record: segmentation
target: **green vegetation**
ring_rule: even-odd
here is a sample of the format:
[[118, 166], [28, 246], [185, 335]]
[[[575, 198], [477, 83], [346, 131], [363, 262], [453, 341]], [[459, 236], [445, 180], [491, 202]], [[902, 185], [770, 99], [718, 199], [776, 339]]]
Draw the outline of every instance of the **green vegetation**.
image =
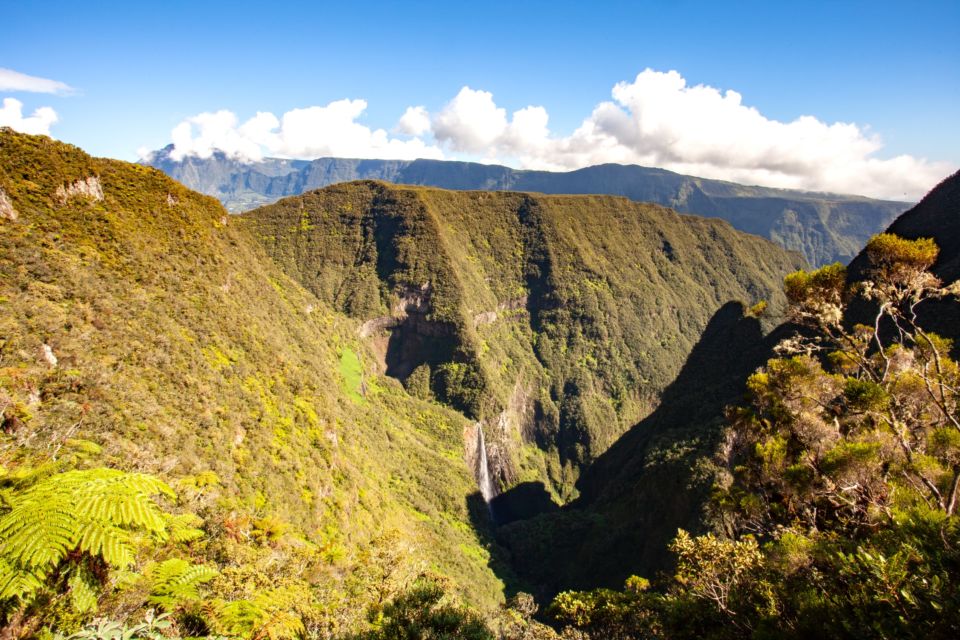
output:
[[[137, 626], [148, 609], [171, 611], [169, 634], [194, 635], [270, 632], [273, 637], [364, 631], [367, 607], [378, 599], [370, 589], [389, 549], [399, 557], [382, 586], [387, 600], [427, 567], [451, 579], [456, 595], [481, 611], [493, 610], [502, 599], [502, 583], [487, 566], [489, 554], [471, 524], [467, 498], [477, 490], [464, 461], [462, 434], [469, 422], [454, 411], [411, 397], [397, 382], [377, 372], [375, 351], [356, 341], [355, 325], [279, 271], [255, 239], [211, 198], [192, 193], [154, 169], [91, 157], [68, 145], [4, 130], [0, 135], [0, 186], [19, 213], [17, 220], [0, 219], [0, 484], [7, 487], [0, 518], [11, 518], [31, 493], [95, 489], [88, 500], [72, 493], [58, 502], [32, 501], [94, 511], [57, 511], [75, 527], [104, 525], [100, 539], [57, 528], [65, 543], [23, 558], [16, 547], [0, 546], [5, 572], [20, 571], [20, 599], [6, 599], [0, 623], [43, 634], [46, 627], [69, 636], [95, 615], [76, 611], [95, 601], [98, 615]], [[138, 506], [112, 524], [86, 517], [114, 517], [110, 478], [158, 478], [154, 497], [134, 484], [120, 483]], [[98, 176], [104, 197], [56, 198], [57, 188]], [[165, 512], [207, 535], [192, 542], [177, 542]]]
[[[960, 292], [957, 282], [948, 288], [928, 271], [937, 259], [937, 246], [928, 239], [908, 240], [884, 233], [870, 240], [865, 251], [871, 262], [866, 279], [849, 285], [842, 267], [835, 265], [786, 277], [792, 319], [811, 330], [780, 343], [781, 356], [749, 378], [750, 405], [731, 409], [724, 479], [715, 487], [713, 505], [722, 523], [723, 535], [692, 536], [681, 530], [670, 548], [676, 557], [676, 569], [655, 593], [642, 591], [565, 593], [557, 597], [551, 609], [557, 623], [574, 625], [601, 637], [658, 638], [826, 637], [887, 638], [949, 638], [959, 633], [960, 517], [960, 366], [950, 358], [951, 341], [926, 331], [917, 321], [920, 306]], [[847, 305], [857, 296], [870, 302], [875, 314], [871, 325], [845, 323]]]
[[501, 166], [449, 161], [419, 160], [411, 161], [323, 158], [308, 162], [268, 159], [250, 166], [217, 153], [206, 159], [188, 156], [179, 161], [171, 161], [167, 150], [158, 151], [149, 162], [195, 190], [220, 198], [229, 211], [242, 212], [273, 202], [280, 196], [288, 196], [340, 182], [371, 180], [463, 190], [525, 191], [552, 194], [616, 194], [636, 201], [657, 203], [683, 213], [722, 218], [739, 230], [767, 238], [783, 247], [802, 253], [809, 263], [818, 266], [836, 261], [846, 262], [856, 255], [871, 235], [878, 232], [909, 207], [908, 203], [876, 200], [862, 197], [759, 187], [681, 175], [660, 169], [608, 164], [568, 172], [522, 171]]
[[578, 473], [656, 405], [664, 388], [673, 379], [713, 311], [730, 299], [771, 300], [770, 323], [784, 306], [779, 280], [803, 261], [765, 241], [735, 232], [721, 221], [679, 216], [663, 208], [605, 196], [566, 197], [511, 193], [454, 192], [369, 182], [338, 185], [285, 200], [240, 216], [240, 223], [255, 235], [284, 271], [329, 305], [355, 319], [381, 359], [379, 366], [419, 397], [433, 397], [490, 426], [485, 431], [498, 450], [496, 473], [504, 489], [520, 481], [542, 481], [560, 502], [573, 498]]
[[[17, 213], [0, 219], [0, 624], [5, 638], [247, 638], [252, 640], [421, 638], [534, 639], [737, 637], [953, 637], [957, 635], [960, 474], [960, 375], [952, 340], [925, 329], [923, 308], [956, 303], [957, 284], [947, 287], [929, 270], [943, 264], [934, 242], [879, 235], [867, 245], [869, 267], [855, 283], [838, 264], [786, 275], [784, 295], [774, 285], [801, 260], [724, 225], [617, 198], [450, 192], [363, 182], [315, 192], [231, 220], [214, 200], [190, 192], [152, 169], [89, 157], [68, 145], [4, 130], [0, 132], [0, 186]], [[520, 520], [494, 528], [469, 466], [476, 420], [483, 420], [493, 470]], [[652, 581], [631, 577], [622, 589], [583, 590], [664, 559], [669, 551], [675, 563]], [[784, 308], [803, 331], [777, 330], [778, 356], [757, 372], [754, 362], [775, 340], [762, 334]], [[745, 379], [748, 403], [728, 411], [725, 429], [712, 417]], [[542, 612], [527, 593], [511, 594], [524, 579], [540, 593], [563, 591]], [[573, 498], [578, 501], [560, 511], [550, 498]]]

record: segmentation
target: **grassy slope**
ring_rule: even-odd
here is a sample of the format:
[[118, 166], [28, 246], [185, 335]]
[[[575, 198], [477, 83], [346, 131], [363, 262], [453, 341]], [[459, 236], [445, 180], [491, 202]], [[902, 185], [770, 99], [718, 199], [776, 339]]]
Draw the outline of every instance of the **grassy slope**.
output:
[[[333, 553], [310, 581], [333, 584], [370, 538], [391, 529], [416, 550], [411, 558], [450, 574], [472, 602], [488, 607], [502, 597], [500, 583], [486, 567], [488, 555], [470, 525], [466, 500], [476, 489], [463, 461], [462, 433], [467, 423], [457, 412], [409, 397], [396, 381], [376, 374], [373, 354], [354, 335], [354, 325], [279, 270], [241, 224], [237, 225], [214, 199], [191, 192], [153, 168], [93, 158], [68, 145], [2, 130], [0, 134], [0, 185], [19, 215], [15, 221], [0, 217], [0, 394], [7, 410], [0, 460], [9, 469], [28, 453], [53, 452], [66, 437], [88, 437], [105, 447], [100, 463], [157, 473], [175, 482], [212, 469], [222, 482], [197, 501], [217, 549], [225, 528], [266, 519], [291, 525], [289, 536]], [[61, 203], [54, 195], [58, 187], [98, 175], [104, 200], [77, 197]], [[295, 572], [277, 549], [236, 550], [217, 558], [223, 568], [279, 553], [280, 574]], [[52, 367], [43, 357], [46, 344], [59, 361]]]
[[[361, 321], [389, 314], [403, 292], [431, 283], [430, 334], [442, 334], [396, 349], [433, 368], [435, 392], [444, 393], [436, 371], [453, 360], [478, 371], [479, 400], [463, 408], [485, 421], [502, 487], [523, 481], [541, 480], [562, 499], [570, 498], [580, 469], [609, 447], [627, 429], [657, 406], [660, 394], [675, 376], [715, 310], [733, 298], [750, 304], [766, 298], [776, 310], [781, 304], [780, 284], [785, 273], [802, 265], [802, 259], [760, 238], [736, 232], [724, 221], [677, 215], [668, 209], [609, 196], [548, 196], [518, 193], [462, 192], [364, 182], [327, 187], [247, 213], [242, 217], [285, 271], [326, 302]], [[464, 394], [449, 399], [456, 406]]]

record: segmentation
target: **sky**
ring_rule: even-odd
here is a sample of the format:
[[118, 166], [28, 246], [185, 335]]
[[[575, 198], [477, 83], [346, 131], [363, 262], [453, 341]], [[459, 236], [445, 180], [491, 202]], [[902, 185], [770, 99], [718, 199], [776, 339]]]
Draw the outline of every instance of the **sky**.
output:
[[464, 159], [534, 169], [566, 170], [607, 162], [661, 167], [688, 174], [752, 184], [860, 194], [893, 199], [916, 199], [960, 166], [960, 5], [958, 1], [700, 2], [685, 0], [574, 3], [529, 1], [464, 3], [448, 2], [189, 2], [139, 3], [127, 2], [13, 2], [4, 7], [4, 35], [0, 42], [0, 125], [56, 137], [98, 155], [133, 161], [173, 142], [175, 156], [207, 156], [217, 149], [244, 161], [269, 156], [312, 158], [319, 156]]

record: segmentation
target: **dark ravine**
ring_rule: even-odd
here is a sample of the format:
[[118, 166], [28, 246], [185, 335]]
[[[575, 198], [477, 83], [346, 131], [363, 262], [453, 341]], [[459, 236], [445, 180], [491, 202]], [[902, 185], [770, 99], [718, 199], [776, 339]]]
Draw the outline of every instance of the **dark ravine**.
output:
[[155, 152], [147, 162], [190, 187], [220, 199], [231, 212], [240, 212], [289, 196], [336, 183], [367, 179], [461, 190], [525, 191], [552, 194], [603, 194], [624, 196], [636, 201], [657, 203], [681, 212], [725, 219], [739, 230], [765, 237], [789, 249], [800, 251], [813, 266], [839, 261], [846, 263], [857, 254], [870, 236], [880, 231], [911, 204], [853, 196], [756, 187], [683, 175], [664, 170], [630, 165], [605, 164], [567, 172], [516, 170], [502, 166], [450, 161], [426, 160], [403, 161], [320, 158], [312, 161], [268, 159], [255, 163], [243, 163], [218, 152], [206, 159], [188, 156], [176, 162], [171, 158], [172, 146]]

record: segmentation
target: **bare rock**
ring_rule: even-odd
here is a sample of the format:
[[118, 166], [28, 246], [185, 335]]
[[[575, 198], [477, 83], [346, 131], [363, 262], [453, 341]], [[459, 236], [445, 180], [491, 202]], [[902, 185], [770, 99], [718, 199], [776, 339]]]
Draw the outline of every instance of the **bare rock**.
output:
[[91, 176], [84, 179], [80, 179], [65, 187], [62, 185], [58, 187], [55, 193], [55, 197], [60, 204], [65, 204], [68, 200], [79, 197], [90, 199], [94, 201], [102, 201], [104, 198], [102, 187], [99, 177]]
[[42, 355], [45, 361], [49, 364], [51, 368], [55, 368], [58, 364], [58, 360], [49, 344], [42, 344]]
[[0, 188], [0, 218], [12, 221], [16, 221], [18, 218], [18, 214], [13, 205], [13, 204], [4, 191]]

